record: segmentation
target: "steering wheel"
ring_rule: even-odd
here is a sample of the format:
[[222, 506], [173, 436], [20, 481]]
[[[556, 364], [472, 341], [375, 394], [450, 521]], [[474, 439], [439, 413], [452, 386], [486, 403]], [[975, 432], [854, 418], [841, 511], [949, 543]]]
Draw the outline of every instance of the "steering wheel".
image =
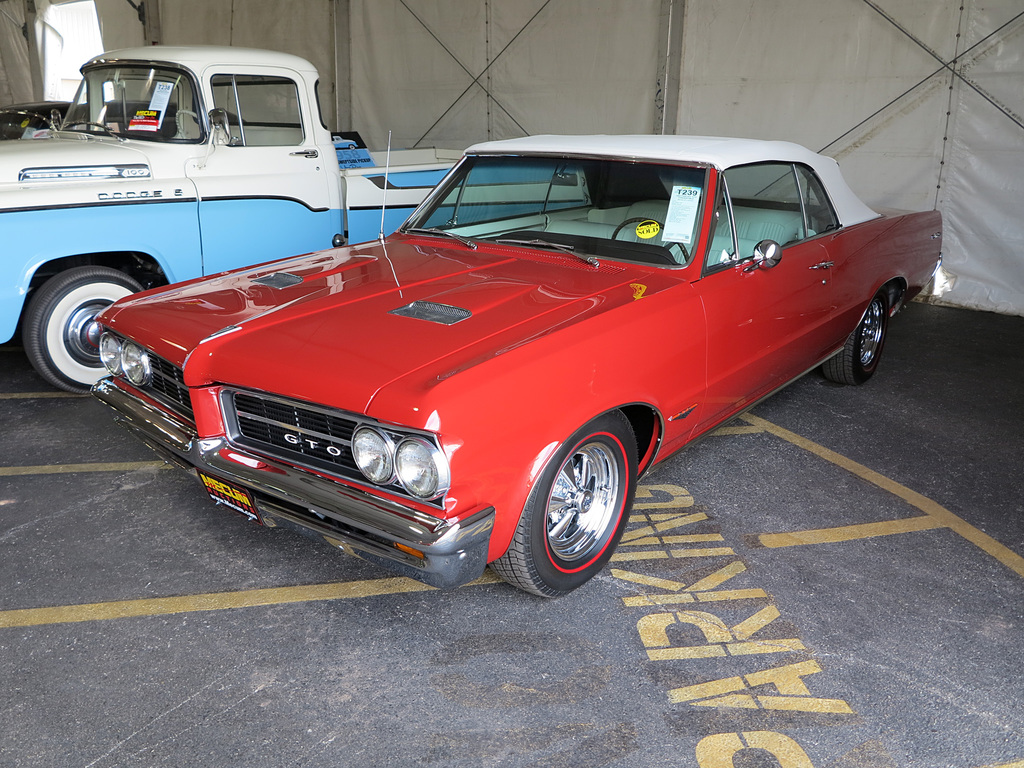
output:
[[200, 125], [197, 113], [191, 110], [181, 109], [175, 113], [175, 125], [176, 131], [175, 138], [181, 137], [190, 138], [189, 133], [183, 119], [186, 115], [192, 118], [196, 126]]
[[[625, 220], [618, 225], [615, 229], [612, 236], [613, 240], [618, 239], [618, 235], [627, 225], [650, 221], [659, 226], [659, 232], [665, 227], [664, 223], [655, 219], [648, 217], [633, 217]], [[689, 255], [685, 246], [682, 243], [674, 242], [664, 244], [667, 250], [671, 251], [677, 245], [683, 256], [681, 263], [685, 263], [689, 261]]]

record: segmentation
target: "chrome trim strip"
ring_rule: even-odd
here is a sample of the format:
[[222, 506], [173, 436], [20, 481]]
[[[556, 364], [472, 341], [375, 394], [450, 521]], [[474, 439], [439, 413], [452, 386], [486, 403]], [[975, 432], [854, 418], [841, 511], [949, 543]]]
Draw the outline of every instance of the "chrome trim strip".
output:
[[[139, 393], [122, 386], [120, 381], [107, 377], [97, 382], [92, 391], [99, 400], [115, 410], [117, 420], [158, 453], [197, 469], [203, 470], [254, 493], [257, 507], [271, 526], [284, 521], [325, 538], [332, 544], [435, 587], [453, 587], [477, 579], [486, 567], [488, 546], [494, 519], [494, 507], [485, 507], [456, 522], [443, 519], [301, 468], [231, 446], [224, 437], [200, 439], [194, 426]], [[392, 547], [399, 543], [423, 553], [423, 559]], [[228, 459], [224, 454], [232, 454], [251, 463]]]

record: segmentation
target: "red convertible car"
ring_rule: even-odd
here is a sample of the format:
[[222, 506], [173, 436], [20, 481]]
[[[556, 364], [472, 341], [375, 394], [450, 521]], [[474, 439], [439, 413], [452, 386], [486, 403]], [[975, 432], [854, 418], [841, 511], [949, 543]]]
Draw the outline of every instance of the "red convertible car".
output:
[[125, 425], [165, 457], [195, 472], [215, 500], [264, 525], [304, 528], [345, 550], [436, 586], [455, 586], [477, 578], [488, 564], [506, 581], [535, 594], [557, 597], [585, 583], [606, 564], [624, 531], [638, 478], [691, 442], [817, 366], [833, 381], [860, 385], [876, 371], [890, 318], [929, 281], [940, 259], [941, 221], [938, 213], [875, 212], [860, 202], [843, 181], [836, 162], [790, 143], [678, 136], [540, 136], [475, 145], [399, 231], [387, 239], [303, 256], [142, 293], [117, 302], [100, 315], [102, 359], [111, 373], [93, 389]]

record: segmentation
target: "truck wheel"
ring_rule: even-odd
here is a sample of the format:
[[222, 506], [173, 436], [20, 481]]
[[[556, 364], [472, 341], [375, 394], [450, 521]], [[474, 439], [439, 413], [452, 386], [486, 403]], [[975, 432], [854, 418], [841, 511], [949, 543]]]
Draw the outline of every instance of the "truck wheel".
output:
[[35, 370], [51, 385], [70, 392], [85, 393], [105, 372], [98, 355], [98, 327], [94, 322], [95, 316], [114, 301], [142, 289], [141, 285], [126, 274], [108, 267], [88, 266], [67, 270], [51, 278], [37, 290], [27, 306], [22, 337], [25, 350]]
[[509, 548], [491, 567], [502, 579], [526, 591], [545, 597], [556, 597], [572, 591], [596, 575], [610, 558], [626, 526], [636, 484], [636, 442], [630, 425], [621, 413], [612, 412], [590, 422], [564, 443], [547, 466], [530, 494]]
[[834, 382], [851, 385], [863, 384], [874, 374], [882, 352], [886, 336], [888, 315], [886, 297], [880, 292], [873, 299], [858, 326], [849, 337], [841, 351], [822, 365], [822, 371], [826, 378]]

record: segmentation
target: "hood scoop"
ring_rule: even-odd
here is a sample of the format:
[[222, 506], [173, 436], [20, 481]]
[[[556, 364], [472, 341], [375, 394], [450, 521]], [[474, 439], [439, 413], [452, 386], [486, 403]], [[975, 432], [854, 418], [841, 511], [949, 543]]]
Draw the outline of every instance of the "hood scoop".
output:
[[254, 279], [252, 282], [268, 286], [280, 290], [300, 284], [304, 280], [300, 276], [285, 272], [278, 272]]
[[428, 301], [415, 301], [407, 305], [390, 311], [389, 314], [413, 318], [446, 325], [452, 325], [473, 316], [469, 310], [449, 305]]

